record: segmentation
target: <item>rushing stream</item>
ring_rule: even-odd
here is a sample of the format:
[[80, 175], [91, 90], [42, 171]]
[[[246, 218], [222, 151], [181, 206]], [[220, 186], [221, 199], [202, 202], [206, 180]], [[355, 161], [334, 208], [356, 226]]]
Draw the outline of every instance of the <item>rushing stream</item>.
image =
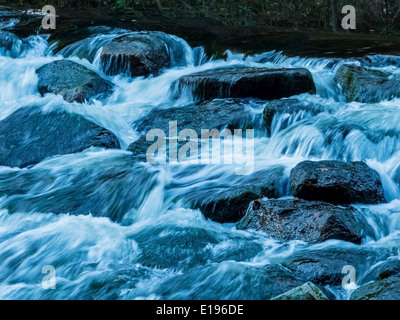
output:
[[[334, 252], [338, 250], [362, 250], [379, 257], [378, 261], [396, 258], [400, 244], [400, 196], [398, 170], [400, 162], [400, 111], [398, 99], [371, 104], [347, 103], [334, 79], [335, 72], [344, 63], [360, 64], [356, 59], [349, 60], [305, 58], [289, 58], [276, 51], [252, 56], [227, 51], [225, 60], [207, 59], [202, 48], [192, 48], [183, 40], [171, 35], [168, 40], [173, 67], [157, 76], [132, 78], [122, 75], [108, 78], [117, 86], [112, 95], [105, 100], [92, 103], [69, 103], [54, 94], [39, 95], [35, 70], [48, 62], [66, 57], [100, 73], [107, 68], [99, 59], [100, 49], [114, 38], [129, 31], [93, 27], [93, 36], [65, 47], [57, 54], [53, 54], [56, 43], [49, 46], [46, 40], [38, 36], [29, 37], [29, 45], [22, 52], [0, 51], [0, 121], [23, 106], [41, 106], [44, 110], [58, 108], [82, 115], [114, 133], [119, 139], [121, 150], [88, 149], [82, 152], [49, 158], [30, 168], [0, 167], [0, 299], [269, 299], [268, 288], [263, 284], [269, 281], [265, 266], [284, 262], [300, 252]], [[379, 205], [355, 205], [373, 227], [375, 239], [367, 238], [359, 245], [333, 240], [312, 246], [300, 241], [283, 242], [270, 238], [264, 231], [238, 231], [234, 224], [221, 224], [205, 219], [200, 211], [189, 209], [182, 197], [196, 192], [205, 195], [210, 188], [230, 186], [238, 181], [231, 165], [185, 165], [169, 164], [156, 166], [132, 160], [131, 153], [124, 150], [141, 135], [131, 125], [155, 108], [184, 107], [193, 103], [191, 93], [170, 91], [171, 84], [180, 77], [197, 71], [214, 69], [228, 65], [273, 68], [304, 67], [311, 71], [317, 88], [317, 95], [303, 94], [295, 97], [303, 101], [324, 106], [325, 111], [316, 115], [305, 112], [275, 117], [269, 138], [262, 125], [255, 126], [254, 172], [280, 165], [286, 168], [279, 188], [281, 197], [291, 197], [288, 182], [290, 170], [301, 161], [326, 159], [350, 161], [362, 160], [381, 174], [387, 203]], [[400, 59], [374, 55], [370, 60], [373, 68], [391, 72], [394, 77], [400, 77]], [[43, 277], [42, 268], [47, 265], [55, 266], [57, 281], [55, 290], [44, 290], [41, 285]], [[246, 107], [255, 119], [260, 119], [265, 102], [247, 100]], [[359, 259], [357, 281], [360, 282], [374, 264], [368, 259]], [[52, 214], [52, 207], [72, 208], [78, 201], [82, 215]], [[337, 299], [348, 299], [351, 291], [343, 289], [339, 284], [326, 286]]]

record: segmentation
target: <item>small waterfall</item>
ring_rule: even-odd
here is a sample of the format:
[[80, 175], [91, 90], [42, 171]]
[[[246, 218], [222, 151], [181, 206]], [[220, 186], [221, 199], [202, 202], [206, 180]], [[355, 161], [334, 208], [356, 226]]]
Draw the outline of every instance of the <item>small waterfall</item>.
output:
[[[94, 65], [97, 69], [102, 71], [106, 74], [110, 73], [114, 74], [118, 72], [124, 74], [130, 74], [130, 69], [129, 58], [123, 55], [119, 55], [113, 56], [106, 61], [101, 61], [102, 48], [116, 39], [124, 38], [133, 41], [133, 45], [140, 46], [146, 45], [150, 48], [159, 48], [165, 50], [169, 60], [169, 68], [188, 66], [194, 64], [195, 60], [194, 52], [186, 42], [182, 39], [173, 35], [169, 35], [161, 32], [134, 32], [126, 30], [100, 27], [90, 28], [90, 32], [94, 33], [95, 35], [71, 44], [61, 50], [59, 53], [65, 57], [70, 57], [74, 56], [86, 59]], [[204, 59], [201, 55], [199, 59]]]
[[204, 49], [204, 47], [195, 47], [197, 48], [193, 48], [194, 64], [194, 66], [199, 66], [206, 63], [209, 59]]
[[[82, 59], [86, 59], [93, 64], [97, 56], [100, 49], [104, 46], [109, 43], [115, 38], [129, 33], [129, 31], [121, 29], [112, 28], [104, 27], [90, 27], [89, 32], [94, 35], [87, 38], [80, 40], [69, 45], [60, 50], [59, 54], [66, 58], [71, 57], [78, 57]], [[56, 48], [58, 44], [56, 41], [51, 47]], [[95, 65], [98, 65], [97, 59], [96, 61]]]

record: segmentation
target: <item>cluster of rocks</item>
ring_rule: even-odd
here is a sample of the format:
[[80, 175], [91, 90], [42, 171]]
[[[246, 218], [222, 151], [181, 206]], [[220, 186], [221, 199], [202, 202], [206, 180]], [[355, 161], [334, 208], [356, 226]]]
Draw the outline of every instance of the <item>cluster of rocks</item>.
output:
[[236, 227], [240, 229], [253, 229], [265, 231], [273, 237], [284, 240], [300, 240], [312, 243], [317, 243], [332, 239], [342, 240], [359, 244], [365, 236], [373, 237], [373, 231], [361, 213], [349, 205], [357, 203], [376, 204], [385, 202], [382, 184], [378, 173], [362, 162], [322, 161], [318, 162], [306, 161], [299, 163], [290, 173], [290, 184], [294, 199], [267, 200], [261, 199], [252, 202], [246, 214]]
[[[251, 229], [264, 231], [271, 237], [285, 241], [300, 240], [310, 243], [319, 243], [331, 239], [343, 240], [351, 243], [360, 244], [365, 237], [374, 238], [374, 232], [361, 212], [349, 205], [354, 203], [375, 204], [386, 202], [379, 174], [362, 162], [319, 161], [319, 162], [306, 161], [299, 163], [290, 173], [290, 186], [295, 199], [258, 199], [251, 202], [246, 214], [237, 224], [238, 229]], [[289, 270], [305, 283], [273, 298], [277, 300], [323, 300], [334, 299], [331, 293], [325, 289], [326, 286], [337, 287], [342, 285], [343, 277], [342, 268], [346, 265], [357, 266], [357, 274], [365, 274], [364, 278], [357, 282], [362, 285], [352, 293], [351, 298], [355, 300], [384, 299], [396, 299], [399, 294], [398, 289], [400, 264], [397, 259], [392, 259], [390, 250], [371, 251], [364, 248], [344, 247], [300, 251], [281, 261], [281, 265]]]
[[[14, 167], [25, 167], [36, 164], [49, 157], [66, 154], [79, 152], [91, 147], [115, 148], [119, 149], [120, 145], [116, 136], [111, 132], [80, 115], [61, 110], [44, 111], [39, 107], [32, 106], [19, 109], [0, 122], [0, 165]], [[97, 73], [78, 63], [63, 59], [46, 64], [35, 71], [38, 77], [38, 91], [43, 95], [49, 92], [61, 95], [67, 101], [85, 102], [95, 98], [105, 97], [111, 93], [113, 86], [111, 82]], [[0, 49], [13, 58], [19, 57], [29, 44], [26, 39], [22, 39], [8, 32], [0, 31]]]
[[[285, 241], [298, 240], [313, 244], [333, 239], [359, 244], [367, 237], [374, 238], [374, 232], [364, 216], [352, 204], [377, 204], [386, 202], [379, 174], [362, 162], [320, 161], [303, 161], [291, 170], [289, 182], [285, 177], [283, 166], [260, 170], [249, 176], [233, 177], [230, 185], [214, 183], [212, 188], [196, 190], [181, 199], [191, 207], [202, 211], [205, 217], [221, 223], [236, 223], [238, 230], [252, 229], [264, 231], [273, 238]], [[254, 128], [259, 121], [247, 110], [245, 98], [274, 100], [265, 106], [262, 116], [267, 132], [271, 136], [274, 117], [278, 114], [301, 113], [302, 117], [313, 116], [326, 110], [325, 106], [307, 104], [296, 99], [281, 99], [304, 93], [315, 94], [316, 88], [311, 73], [305, 68], [281, 69], [266, 69], [232, 66], [225, 68], [204, 71], [180, 77], [171, 87], [171, 93], [190, 92], [198, 103], [187, 107], [154, 110], [133, 124], [134, 129], [142, 133], [142, 137], [127, 148], [142, 161], [149, 144], [145, 135], [154, 127], [168, 132], [169, 119], [180, 119], [181, 128], [192, 128], [200, 135], [199, 128], [209, 127], [221, 130], [227, 128]], [[141, 33], [117, 38], [104, 47], [100, 57], [103, 74], [68, 59], [56, 60], [37, 69], [39, 94], [53, 93], [61, 95], [68, 102], [89, 102], [94, 99], [106, 99], [115, 87], [107, 77], [122, 74], [130, 76], [155, 76], [171, 66], [171, 53], [166, 46], [166, 37], [160, 33]], [[111, 132], [79, 115], [60, 110], [44, 111], [36, 107], [23, 107], [0, 122], [0, 165], [21, 168], [36, 164], [52, 156], [80, 152], [91, 147], [120, 149], [117, 137]], [[276, 270], [269, 270], [278, 281], [267, 281], [269, 296], [264, 298], [279, 300], [326, 300], [331, 298], [330, 293], [324, 289], [324, 285], [338, 285], [343, 277], [338, 265], [357, 264], [357, 259], [370, 259], [370, 265], [382, 261], [382, 257], [360, 249], [355, 251], [342, 250], [307, 252], [297, 257], [292, 257]], [[334, 78], [341, 86], [348, 101], [373, 102], [400, 96], [400, 81], [383, 72], [352, 65], [342, 65]], [[351, 299], [383, 299], [398, 295], [400, 264], [389, 260], [368, 273], [366, 284], [353, 292]], [[60, 201], [57, 208], [40, 208], [46, 211], [80, 213], [94, 208], [100, 212], [105, 205], [100, 196], [93, 198], [82, 211], [77, 201], [82, 199], [71, 190], [72, 198]], [[9, 32], [0, 32], [0, 49], [17, 58], [24, 49], [24, 41]], [[142, 171], [136, 168], [129, 173], [115, 171], [126, 180]], [[126, 207], [138, 206], [139, 200], [126, 196]], [[279, 289], [275, 287], [283, 273], [290, 283], [280, 282]], [[281, 198], [290, 191], [295, 198]], [[120, 220], [122, 211], [115, 214], [115, 220]], [[96, 188], [92, 184], [88, 190]], [[108, 192], [105, 197], [112, 198]]]
[[[0, 165], [17, 166], [22, 167], [37, 163], [48, 157], [81, 151], [92, 146], [99, 146], [109, 148], [120, 148], [119, 143], [114, 134], [80, 116], [61, 111], [44, 113], [34, 108], [23, 108], [0, 122], [0, 135], [4, 137], [0, 144], [1, 151]], [[268, 99], [285, 97], [306, 92], [315, 93], [315, 85], [310, 72], [305, 69], [282, 69], [276, 70], [245, 68], [231, 68], [204, 72], [182, 77], [172, 87], [179, 86], [179, 90], [184, 90], [184, 86], [192, 87], [195, 96], [199, 96], [200, 100], [211, 100], [215, 98], [246, 97]], [[157, 75], [165, 69], [171, 67], [171, 55], [175, 55], [175, 65], [182, 63], [178, 58], [183, 56], [182, 48], [171, 44], [171, 36], [158, 32], [143, 32], [132, 35], [118, 37], [103, 47], [101, 55], [102, 68], [105, 75], [127, 74], [131, 76], [144, 76]], [[106, 76], [79, 63], [66, 59], [60, 59], [44, 65], [36, 70], [38, 78], [38, 90], [40, 94], [53, 93], [62, 96], [67, 102], [89, 102], [95, 99], [105, 99], [112, 93], [114, 86]], [[244, 127], [246, 121], [251, 123], [250, 117], [243, 119], [244, 109], [243, 104], [205, 102], [201, 108], [193, 106], [183, 114], [178, 110], [154, 111], [137, 125], [140, 131], [145, 131], [148, 118], [160, 119], [157, 128], [161, 125], [160, 121], [172, 116], [176, 119], [187, 118], [187, 127], [202, 128], [201, 124], [215, 117], [216, 113], [222, 115], [213, 126], [218, 129], [230, 125], [235, 126], [239, 121]], [[28, 42], [9, 32], [0, 31], [0, 49], [13, 58], [20, 56]], [[146, 145], [144, 136], [127, 149], [143, 156]], [[172, 49], [167, 50], [169, 44]]]

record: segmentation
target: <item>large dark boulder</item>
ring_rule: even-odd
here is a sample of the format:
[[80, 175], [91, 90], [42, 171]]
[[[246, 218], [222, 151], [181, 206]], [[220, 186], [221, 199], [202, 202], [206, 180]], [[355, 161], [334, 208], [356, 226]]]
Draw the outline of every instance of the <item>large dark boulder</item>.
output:
[[222, 68], [209, 70], [183, 76], [172, 84], [171, 88], [177, 97], [182, 92], [189, 90], [193, 93], [194, 98], [201, 101], [219, 98], [258, 98], [264, 100], [278, 99], [304, 93], [316, 93], [316, 88], [311, 73], [306, 69], [302, 68], [292, 69], [266, 69], [252, 68], [237, 66], [238, 67]]
[[252, 229], [265, 231], [272, 237], [286, 241], [295, 240], [301, 240], [310, 243], [319, 243], [331, 239], [337, 239], [359, 244], [365, 236], [373, 236], [372, 230], [362, 215], [356, 210], [352, 208], [337, 207], [327, 203], [319, 202], [311, 202], [295, 199], [288, 199], [286, 200], [256, 200], [250, 204], [248, 211], [241, 221], [237, 225], [237, 229]]
[[305, 119], [310, 118], [320, 113], [325, 111], [329, 111], [329, 107], [318, 104], [314, 104], [304, 100], [292, 99], [284, 99], [280, 100], [276, 100], [268, 102], [265, 107], [263, 111], [263, 118], [268, 134], [271, 135], [271, 132], [274, 128], [272, 128], [274, 118], [277, 116], [290, 115], [279, 123], [279, 128], [275, 128], [277, 131], [283, 130], [295, 121], [300, 121]]
[[113, 133], [91, 122], [80, 115], [70, 113], [63, 111], [57, 111], [43, 112], [40, 108], [32, 107], [25, 107], [18, 110], [0, 122], [0, 165], [15, 167], [24, 167], [38, 163], [48, 157], [59, 155], [79, 152], [90, 147], [121, 148], [118, 140]]
[[103, 98], [109, 95], [113, 87], [112, 83], [93, 71], [88, 69], [84, 66], [69, 60], [64, 59], [62, 60], [58, 60], [45, 65], [36, 70], [38, 77], [38, 91], [43, 95], [49, 92], [62, 95], [65, 100], [69, 102], [77, 101], [78, 102], [82, 102], [89, 101], [94, 98]]
[[100, 58], [102, 68], [105, 74], [110, 75], [114, 75], [123, 74], [131, 76], [141, 76], [158, 75], [162, 70], [176, 66], [180, 66], [185, 65], [186, 61], [185, 43], [183, 43], [183, 40], [161, 32], [148, 32], [146, 31], [122, 36], [114, 39], [108, 44], [103, 47]]
[[336, 82], [341, 85], [344, 94], [348, 102], [355, 101], [366, 103], [373, 103], [388, 99], [392, 99], [400, 96], [400, 79], [391, 78], [389, 73], [353, 65], [344, 65], [339, 68], [335, 77]]
[[354, 266], [356, 273], [356, 281], [358, 285], [363, 284], [362, 280], [363, 276], [368, 269], [391, 254], [388, 250], [384, 249], [356, 248], [341, 246], [343, 247], [332, 247], [317, 249], [306, 249], [298, 251], [281, 263], [301, 278], [319, 285], [338, 287], [342, 286], [342, 281], [346, 274], [342, 272], [345, 265]]
[[400, 300], [400, 274], [395, 275], [379, 281], [371, 282], [362, 286], [354, 291], [351, 295], [350, 299], [353, 300]]
[[363, 162], [357, 162], [323, 161], [316, 162], [308, 161], [304, 161], [299, 164], [291, 171], [290, 178], [291, 188], [294, 196], [302, 199], [323, 201], [335, 204], [349, 204], [353, 203], [376, 204], [385, 202], [385, 198], [382, 185], [379, 174]]

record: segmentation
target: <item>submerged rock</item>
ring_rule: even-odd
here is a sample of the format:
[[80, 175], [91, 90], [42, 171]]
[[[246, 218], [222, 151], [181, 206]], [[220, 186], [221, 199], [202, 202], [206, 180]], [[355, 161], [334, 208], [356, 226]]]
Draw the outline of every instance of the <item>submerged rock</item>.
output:
[[238, 66], [239, 67], [222, 68], [204, 71], [192, 74], [186, 75], [178, 79], [171, 87], [176, 92], [180, 93], [189, 90], [193, 93], [194, 98], [201, 101], [219, 98], [256, 98], [264, 100], [278, 99], [304, 93], [316, 93], [316, 88], [311, 73], [306, 69], [302, 68], [292, 69], [266, 69], [250, 68]]
[[[228, 261], [218, 264], [210, 264], [205, 267], [201, 267], [193, 268], [181, 274], [171, 277], [157, 285], [156, 292], [162, 299], [166, 299], [221, 300], [240, 300], [244, 299], [253, 300], [266, 300], [302, 285], [304, 282], [288, 269], [276, 264], [268, 265], [264, 267], [258, 267], [252, 266], [242, 263]], [[199, 284], [193, 287], [193, 283]]]
[[319, 202], [311, 202], [295, 199], [289, 200], [256, 200], [252, 202], [246, 214], [243, 218], [237, 225], [237, 229], [252, 229], [265, 231], [272, 237], [286, 241], [295, 240], [299, 240], [311, 243], [316, 243], [323, 242], [330, 239], [337, 239], [360, 244], [363, 237], [373, 235], [371, 228], [363, 216], [356, 210], [352, 208], [337, 207], [327, 203]]
[[215, 182], [213, 186], [205, 188], [201, 186], [192, 190], [184, 197], [184, 201], [189, 204], [191, 208], [200, 209], [205, 217], [217, 222], [226, 223], [238, 222], [244, 216], [251, 201], [264, 197], [275, 198], [282, 196], [282, 190], [285, 184], [284, 173], [284, 168], [280, 166], [270, 168], [255, 172], [250, 175], [233, 177], [224, 183]]
[[400, 274], [398, 274], [378, 281], [371, 282], [362, 286], [354, 291], [351, 295], [350, 300], [400, 300]]
[[174, 108], [164, 109], [153, 109], [149, 114], [135, 122], [133, 126], [140, 132], [147, 132], [152, 129], [158, 128], [168, 133], [169, 127], [169, 121], [177, 121], [180, 129], [193, 129], [200, 137], [202, 129], [216, 129], [220, 130], [224, 128], [232, 129], [240, 129], [253, 128], [253, 118], [247, 106], [249, 105], [246, 100], [234, 99], [236, 100], [217, 100], [200, 104]]
[[[246, 107], [246, 101], [234, 100], [218, 100], [196, 105], [192, 105], [184, 107], [164, 109], [155, 109], [151, 111], [145, 116], [134, 123], [133, 128], [144, 135], [129, 146], [127, 149], [143, 159], [145, 158], [147, 150], [155, 141], [146, 141], [146, 134], [153, 129], [160, 129], [169, 137], [169, 122], [177, 121], [177, 133], [184, 129], [191, 129], [195, 131], [198, 137], [201, 137], [201, 129], [207, 129], [209, 130], [216, 129], [221, 131], [226, 128], [230, 129], [234, 134], [234, 129], [242, 129], [253, 128], [254, 118]], [[186, 142], [178, 142], [179, 147]]]
[[[284, 99], [280, 100], [276, 100], [268, 102], [263, 111], [263, 119], [269, 135], [271, 135], [272, 126], [274, 118], [277, 115], [287, 114], [292, 115], [298, 115], [296, 121], [299, 121], [307, 117], [314, 116], [326, 110], [327, 107], [317, 104], [313, 104], [307, 101], [301, 101], [297, 99]], [[279, 130], [282, 130], [286, 128], [291, 120], [289, 117], [280, 124]]]
[[372, 266], [386, 257], [390, 254], [388, 250], [383, 249], [379, 250], [373, 250], [365, 248], [340, 248], [330, 247], [318, 249], [305, 249], [297, 252], [281, 263], [288, 268], [301, 278], [319, 285], [328, 285], [336, 287], [342, 286], [342, 281], [347, 273], [342, 273], [343, 267], [347, 265], [356, 267], [356, 279], [358, 284], [362, 280], [361, 276]]
[[345, 97], [348, 102], [355, 101], [366, 103], [373, 103], [389, 99], [400, 97], [400, 80], [398, 79], [392, 78], [390, 74], [380, 71], [353, 65], [344, 65], [339, 68], [335, 77], [335, 81], [342, 86]]
[[370, 67], [376, 67], [380, 68], [383, 66], [391, 66], [400, 67], [400, 56], [392, 55], [388, 55], [376, 54], [374, 55], [369, 55], [358, 59], [363, 66]]
[[299, 164], [291, 171], [290, 178], [291, 188], [294, 196], [302, 199], [323, 201], [335, 204], [349, 204], [353, 203], [376, 204], [385, 202], [385, 198], [381, 180], [379, 174], [365, 163], [359, 162], [321, 161], [317, 162], [305, 161]]
[[122, 36], [112, 40], [111, 42], [103, 47], [100, 57], [102, 68], [105, 74], [110, 75], [125, 74], [133, 77], [138, 76], [158, 75], [163, 70], [173, 66], [186, 65], [185, 48], [185, 44], [183, 40], [173, 36], [160, 32], [148, 32], [146, 31]]
[[9, 56], [13, 58], [15, 58], [19, 56], [21, 52], [23, 44], [21, 39], [15, 35], [9, 32], [5, 31], [0, 31], [0, 54], [3, 56]]
[[396, 257], [392, 257], [388, 259], [379, 263], [378, 263], [371, 268], [363, 278], [363, 283], [367, 283], [372, 281], [381, 280], [385, 279], [391, 276], [398, 274], [400, 274], [400, 260]]
[[138, 209], [149, 195], [157, 183], [157, 172], [150, 170], [144, 165], [139, 163], [130, 155], [118, 153], [104, 152], [96, 156], [70, 155], [63, 159], [53, 159], [56, 162], [33, 167], [28, 170], [16, 170], [8, 171], [4, 170], [0, 172], [0, 196], [6, 196], [2, 204], [9, 213], [22, 212], [38, 212], [58, 214], [85, 215], [92, 215], [96, 217], [106, 217], [116, 222], [131, 223], [135, 217], [126, 213]]
[[278, 296], [271, 299], [272, 300], [329, 300], [327, 296], [322, 292], [320, 288], [311, 282], [308, 282], [303, 285], [295, 288]]
[[103, 98], [109, 95], [113, 87], [112, 83], [105, 79], [95, 72], [79, 64], [69, 60], [63, 59], [65, 60], [58, 60], [45, 65], [36, 70], [39, 79], [38, 84], [38, 91], [43, 95], [49, 92], [62, 95], [65, 100], [69, 102], [77, 101], [78, 102], [82, 102], [89, 101], [94, 98]]
[[56, 111], [44, 112], [40, 108], [32, 107], [25, 107], [18, 110], [0, 122], [0, 165], [15, 167], [24, 167], [38, 163], [46, 158], [57, 155], [73, 153], [79, 152], [90, 147], [121, 148], [118, 140], [113, 133], [91, 122], [80, 115], [70, 113], [63, 111]]

